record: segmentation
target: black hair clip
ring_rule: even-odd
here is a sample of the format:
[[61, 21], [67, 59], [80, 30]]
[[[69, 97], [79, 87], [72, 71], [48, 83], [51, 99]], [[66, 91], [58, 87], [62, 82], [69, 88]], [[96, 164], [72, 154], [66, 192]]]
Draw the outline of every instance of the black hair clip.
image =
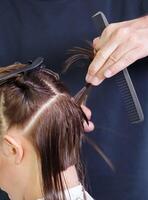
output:
[[25, 73], [28, 71], [29, 71], [41, 66], [43, 62], [44, 59], [41, 57], [39, 57], [32, 62], [33, 63], [29, 62], [29, 65], [27, 65], [19, 69], [17, 69], [14, 71], [6, 75], [0, 75], [0, 85], [5, 84], [3, 83], [7, 82], [7, 80], [17, 76], [18, 74]]
[[48, 68], [47, 69], [45, 65], [43, 65], [41, 69], [42, 71], [43, 72], [44, 72], [49, 75], [52, 76], [57, 80], [59, 80], [60, 79], [59, 74], [53, 71]]
[[[46, 66], [47, 65], [43, 64], [43, 60], [45, 60], [41, 57], [39, 57], [33, 62], [31, 61], [33, 60], [28, 61], [28, 64], [34, 65], [32, 64], [36, 62], [35, 61], [37, 61], [38, 58], [38, 62], [40, 58], [41, 60], [42, 58], [42, 60], [41, 64], [36, 66], [36, 67], [32, 68], [33, 69], [37, 67], [40, 66], [41, 71], [44, 72], [49, 75], [52, 76], [57, 80], [59, 80], [60, 79], [59, 74], [46, 67]], [[27, 70], [25, 71], [23, 72], [25, 73], [27, 71], [29, 71]]]

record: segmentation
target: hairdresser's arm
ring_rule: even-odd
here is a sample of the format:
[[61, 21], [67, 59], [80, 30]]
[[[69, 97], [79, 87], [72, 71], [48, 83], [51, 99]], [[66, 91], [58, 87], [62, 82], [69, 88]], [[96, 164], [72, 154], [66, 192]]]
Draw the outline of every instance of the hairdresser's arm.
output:
[[83, 111], [87, 117], [89, 121], [89, 123], [88, 125], [85, 121], [84, 124], [85, 133], [86, 132], [90, 132], [94, 130], [94, 125], [92, 121], [90, 121], [91, 119], [91, 110], [85, 106], [83, 104], [81, 107]]
[[94, 85], [98, 85], [106, 78], [107, 78], [111, 77], [119, 72], [133, 63], [137, 60], [142, 58], [148, 56], [148, 16], [144, 16], [146, 17], [139, 18], [134, 20], [111, 24], [105, 29], [100, 38], [96, 38], [93, 43], [96, 54], [94, 59], [90, 65], [88, 71], [86, 78], [86, 81], [91, 83]]

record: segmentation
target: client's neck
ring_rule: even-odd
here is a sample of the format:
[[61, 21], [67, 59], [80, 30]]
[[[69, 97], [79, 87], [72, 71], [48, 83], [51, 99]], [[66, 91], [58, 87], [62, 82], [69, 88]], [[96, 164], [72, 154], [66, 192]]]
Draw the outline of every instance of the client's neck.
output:
[[75, 166], [70, 166], [68, 169], [62, 172], [62, 181], [65, 189], [66, 188], [71, 188], [79, 184], [79, 180]]
[[[63, 185], [64, 187], [64, 189], [69, 188], [75, 187], [76, 186], [80, 184], [76, 169], [74, 165], [72, 166], [71, 166], [66, 170], [62, 172], [61, 171]], [[24, 199], [26, 200], [30, 199], [28, 200], [33, 200], [37, 199], [35, 200], [41, 199], [43, 198], [41, 192], [38, 191], [41, 191], [38, 183], [36, 186], [34, 184], [34, 188], [37, 190], [35, 190], [33, 195], [31, 198], [30, 196], [32, 192], [32, 188], [33, 189], [30, 185], [30, 190], [29, 187], [27, 191], [29, 192], [26, 192]]]

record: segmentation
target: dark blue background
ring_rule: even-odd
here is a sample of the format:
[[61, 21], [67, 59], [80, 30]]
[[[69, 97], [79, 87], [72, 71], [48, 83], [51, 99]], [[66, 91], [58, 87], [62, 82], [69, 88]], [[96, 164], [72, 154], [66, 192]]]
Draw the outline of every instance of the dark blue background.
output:
[[[1, 0], [0, 5], [0, 66], [10, 64], [18, 60], [22, 62], [41, 56], [45, 57], [45, 61], [50, 67], [58, 72], [61, 71], [62, 64], [67, 56], [66, 51], [74, 46], [85, 46], [85, 40], [91, 40], [98, 35], [90, 17], [95, 13], [100, 10], [104, 12], [110, 22], [115, 22], [137, 18], [147, 13], [148, 9], [148, 0], [134, 0], [58, 0]], [[96, 127], [95, 131], [89, 135], [104, 151], [114, 164], [117, 173], [113, 173], [104, 161], [97, 154], [91, 146], [84, 144], [84, 153], [87, 167], [88, 179], [91, 194], [98, 200], [144, 200], [148, 199], [148, 171], [147, 173], [148, 165], [148, 60], [146, 58], [135, 63], [130, 69], [130, 73], [141, 102], [144, 109], [145, 119], [144, 123], [135, 125], [130, 125], [128, 121], [125, 109], [117, 86], [113, 78], [105, 81], [102, 85], [93, 90], [88, 103], [91, 108], [93, 113], [93, 117]], [[71, 90], [73, 94], [79, 90], [84, 83], [85, 75], [87, 70], [85, 66], [76, 66], [65, 75], [61, 76]], [[5, 198], [1, 194], [0, 199]]]

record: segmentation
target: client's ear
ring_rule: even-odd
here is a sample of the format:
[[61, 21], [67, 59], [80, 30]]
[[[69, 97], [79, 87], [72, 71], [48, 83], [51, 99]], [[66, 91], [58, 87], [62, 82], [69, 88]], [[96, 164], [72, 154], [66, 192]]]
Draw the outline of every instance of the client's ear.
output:
[[19, 142], [11, 136], [7, 135], [4, 136], [3, 145], [3, 151], [7, 157], [8, 157], [13, 160], [15, 164], [20, 164], [21, 160], [22, 162], [23, 155], [24, 151], [23, 153], [23, 148], [21, 144], [17, 143]]

